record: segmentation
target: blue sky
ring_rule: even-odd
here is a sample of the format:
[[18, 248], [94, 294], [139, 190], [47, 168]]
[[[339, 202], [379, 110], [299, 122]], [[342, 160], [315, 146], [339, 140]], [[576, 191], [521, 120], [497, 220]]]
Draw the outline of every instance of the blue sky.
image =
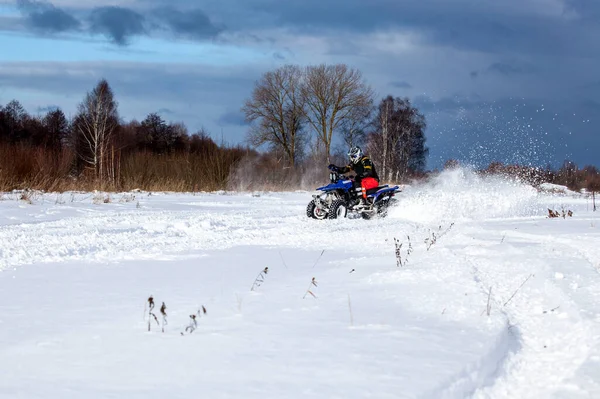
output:
[[69, 115], [100, 78], [107, 78], [116, 94], [124, 120], [143, 119], [148, 113], [159, 111], [166, 120], [185, 122], [191, 132], [204, 127], [215, 137], [234, 143], [243, 141], [247, 128], [239, 111], [260, 74], [284, 64], [346, 63], [359, 69], [381, 98], [389, 94], [409, 97], [428, 118], [427, 143], [431, 149], [428, 167], [435, 168], [451, 157], [482, 164], [495, 160], [520, 163], [557, 164], [568, 158], [580, 164], [600, 164], [600, 2], [585, 0], [413, 0], [336, 0], [320, 1], [234, 0], [209, 1], [185, 0], [105, 0], [93, 1], [57, 0], [53, 2], [0, 0], [0, 105], [16, 97], [32, 113], [39, 113], [51, 106], [60, 106]]

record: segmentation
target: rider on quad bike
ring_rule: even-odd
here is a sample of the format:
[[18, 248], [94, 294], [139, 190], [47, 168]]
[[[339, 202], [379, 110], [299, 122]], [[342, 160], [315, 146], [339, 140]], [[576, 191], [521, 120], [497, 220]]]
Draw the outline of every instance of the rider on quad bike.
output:
[[333, 164], [331, 164], [327, 167], [334, 172], [342, 174], [353, 171], [357, 174], [353, 183], [355, 189], [351, 191], [354, 201], [358, 200], [359, 204], [366, 205], [367, 190], [379, 187], [379, 177], [376, 172], [374, 164], [368, 156], [364, 155], [362, 150], [359, 146], [354, 146], [349, 150], [348, 155], [350, 162], [347, 166], [339, 167]]

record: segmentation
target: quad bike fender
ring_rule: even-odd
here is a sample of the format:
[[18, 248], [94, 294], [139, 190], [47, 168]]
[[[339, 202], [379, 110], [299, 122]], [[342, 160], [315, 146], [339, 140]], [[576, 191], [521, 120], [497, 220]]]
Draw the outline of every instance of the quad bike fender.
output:
[[398, 192], [400, 192], [399, 187], [400, 186], [395, 186], [391, 187], [387, 187], [383, 188], [372, 194], [371, 194], [367, 196], [373, 198], [373, 202], [375, 202], [381, 198], [381, 197], [388, 196], [392, 196], [396, 194]]

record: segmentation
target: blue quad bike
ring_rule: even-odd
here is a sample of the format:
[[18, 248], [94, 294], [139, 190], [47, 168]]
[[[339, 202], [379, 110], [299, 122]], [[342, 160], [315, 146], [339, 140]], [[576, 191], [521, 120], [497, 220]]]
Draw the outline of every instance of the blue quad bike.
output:
[[308, 204], [306, 211], [308, 217], [321, 220], [326, 219], [334, 219], [347, 217], [349, 213], [357, 215], [365, 219], [370, 219], [376, 216], [381, 217], [387, 216], [388, 207], [398, 201], [393, 197], [400, 191], [399, 186], [395, 186], [391, 187], [387, 185], [368, 190], [366, 202], [361, 203], [359, 198], [353, 198], [350, 192], [354, 189], [353, 182], [353, 176], [345, 176], [332, 171], [330, 174], [330, 184], [316, 189], [320, 192], [313, 195], [313, 199]]

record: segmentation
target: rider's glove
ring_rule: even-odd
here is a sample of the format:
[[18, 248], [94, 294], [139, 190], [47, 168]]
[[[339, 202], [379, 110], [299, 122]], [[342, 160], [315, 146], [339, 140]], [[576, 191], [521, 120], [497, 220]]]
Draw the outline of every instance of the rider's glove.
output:
[[333, 164], [330, 164], [328, 167], [329, 170], [336, 172], [338, 171], [338, 167]]

